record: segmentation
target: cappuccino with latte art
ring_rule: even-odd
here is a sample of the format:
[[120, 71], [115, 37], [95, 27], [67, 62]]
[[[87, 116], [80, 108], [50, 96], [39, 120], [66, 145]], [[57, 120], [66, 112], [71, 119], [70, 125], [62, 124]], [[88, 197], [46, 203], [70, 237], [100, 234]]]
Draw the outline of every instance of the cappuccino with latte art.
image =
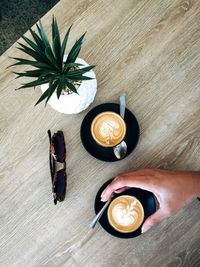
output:
[[97, 143], [102, 146], [107, 147], [111, 147], [115, 146], [121, 142], [124, 138], [126, 133], [126, 125], [124, 121], [117, 113], [108, 111], [107, 112], [103, 112], [96, 116], [93, 121], [91, 126], [91, 130], [92, 136]]
[[108, 211], [108, 219], [111, 226], [116, 230], [123, 233], [128, 233], [132, 232], [136, 230], [140, 227], [143, 222], [144, 218], [144, 211], [142, 206], [138, 199], [132, 196], [127, 195], [123, 195], [114, 199], [109, 206]]

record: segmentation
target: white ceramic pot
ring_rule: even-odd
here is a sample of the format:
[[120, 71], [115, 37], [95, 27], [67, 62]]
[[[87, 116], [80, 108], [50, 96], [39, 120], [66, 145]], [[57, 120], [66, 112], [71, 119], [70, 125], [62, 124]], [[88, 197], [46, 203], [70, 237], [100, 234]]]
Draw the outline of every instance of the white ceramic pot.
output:
[[[81, 84], [78, 89], [78, 94], [74, 93], [67, 95], [61, 95], [58, 100], [56, 93], [57, 92], [54, 92], [48, 102], [49, 105], [54, 109], [59, 112], [66, 114], [75, 114], [80, 112], [86, 109], [94, 100], [95, 94], [96, 96], [97, 87], [97, 83], [96, 76], [93, 70], [91, 70], [83, 75], [93, 78], [92, 80], [85, 80], [81, 82]], [[77, 63], [83, 64], [84, 65], [79, 67], [82, 68], [89, 65], [82, 59], [77, 57], [76, 63]], [[44, 92], [48, 89], [48, 84], [43, 84], [45, 85], [41, 85], [41, 89], [43, 93]], [[66, 56], [65, 54], [64, 60], [66, 60]]]

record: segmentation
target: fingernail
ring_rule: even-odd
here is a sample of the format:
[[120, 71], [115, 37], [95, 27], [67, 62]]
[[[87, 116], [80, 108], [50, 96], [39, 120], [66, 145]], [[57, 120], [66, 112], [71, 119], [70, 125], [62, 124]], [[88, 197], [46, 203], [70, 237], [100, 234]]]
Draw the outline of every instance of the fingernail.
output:
[[113, 192], [117, 193], [121, 190], [119, 189], [118, 189]]
[[107, 198], [106, 200], [105, 196], [102, 195], [101, 198], [102, 203], [103, 202], [107, 201]]
[[143, 225], [141, 231], [143, 233], [147, 232], [151, 227], [152, 226], [147, 225]]
[[101, 194], [101, 198], [103, 198], [103, 196], [106, 190], [104, 189]]

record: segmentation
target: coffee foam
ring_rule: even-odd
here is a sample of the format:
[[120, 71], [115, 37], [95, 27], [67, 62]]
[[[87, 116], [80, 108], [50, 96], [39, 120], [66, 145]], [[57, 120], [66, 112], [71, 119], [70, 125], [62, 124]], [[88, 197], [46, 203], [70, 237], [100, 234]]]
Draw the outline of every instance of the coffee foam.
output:
[[140, 202], [134, 197], [126, 195], [122, 196], [120, 196], [114, 199], [111, 203], [108, 209], [108, 215], [109, 223], [117, 230], [125, 233], [134, 231], [138, 229], [141, 225], [143, 221], [144, 217], [144, 211], [142, 206]]
[[126, 126], [122, 118], [117, 114], [113, 112], [104, 112], [95, 117], [95, 118], [92, 123], [91, 127], [91, 131], [94, 138], [97, 142], [103, 146], [109, 146], [111, 147], [116, 145], [121, 142], [124, 138], [126, 130]]

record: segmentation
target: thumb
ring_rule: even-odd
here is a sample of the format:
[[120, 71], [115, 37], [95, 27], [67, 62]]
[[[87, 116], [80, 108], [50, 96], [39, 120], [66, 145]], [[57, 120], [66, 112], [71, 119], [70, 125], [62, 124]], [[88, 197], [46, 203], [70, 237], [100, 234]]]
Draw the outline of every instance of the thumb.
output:
[[146, 219], [142, 227], [142, 233], [146, 232], [147, 231], [153, 226], [157, 224], [163, 220], [164, 219], [168, 217], [166, 213], [164, 213], [164, 211], [160, 209], [158, 209], [155, 213]]

